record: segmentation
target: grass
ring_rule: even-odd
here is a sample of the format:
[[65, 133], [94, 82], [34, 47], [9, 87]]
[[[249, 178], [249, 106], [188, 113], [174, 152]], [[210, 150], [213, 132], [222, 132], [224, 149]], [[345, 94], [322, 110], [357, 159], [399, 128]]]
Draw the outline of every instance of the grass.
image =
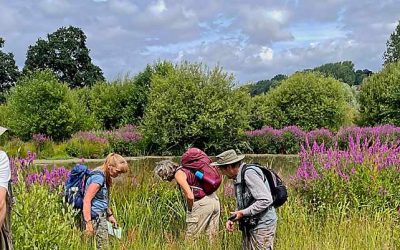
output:
[[[224, 225], [230, 211], [234, 211], [235, 203], [233, 197], [224, 196], [223, 184], [218, 193], [221, 203], [221, 212], [220, 227], [218, 238], [211, 242], [205, 236], [193, 241], [184, 241], [185, 227], [185, 205], [175, 183], [168, 183], [160, 181], [153, 176], [152, 169], [154, 165], [152, 160], [132, 162], [130, 173], [116, 180], [111, 191], [111, 206], [113, 207], [115, 216], [123, 228], [123, 240], [112, 239], [110, 249], [152, 249], [159, 250], [192, 249], [196, 250], [209, 249], [223, 250], [228, 249], [240, 249], [241, 239], [240, 231], [231, 234], [224, 229]], [[395, 249], [400, 248], [400, 232], [397, 213], [392, 211], [363, 211], [341, 210], [340, 206], [323, 215], [310, 212], [302, 202], [300, 194], [291, 194], [288, 202], [278, 210], [278, 226], [275, 244], [276, 249], [372, 249]], [[71, 238], [70, 246], [80, 245], [82, 249], [91, 249], [90, 245], [82, 237]], [[25, 194], [16, 194], [18, 198], [25, 198], [30, 196]], [[45, 237], [39, 230], [36, 237], [41, 238]], [[31, 199], [35, 199], [31, 190]], [[14, 225], [22, 229], [23, 225]], [[35, 222], [30, 227], [34, 230]], [[45, 208], [50, 207], [43, 202]], [[20, 224], [24, 221], [18, 220]], [[23, 230], [17, 232], [22, 234]], [[27, 249], [21, 247], [17, 249]]]

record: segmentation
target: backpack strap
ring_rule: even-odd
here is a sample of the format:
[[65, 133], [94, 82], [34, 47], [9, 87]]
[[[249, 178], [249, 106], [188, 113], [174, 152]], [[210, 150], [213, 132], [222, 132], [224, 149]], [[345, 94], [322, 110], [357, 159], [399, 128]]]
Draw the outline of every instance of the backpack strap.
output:
[[86, 180], [85, 181], [85, 185], [89, 177], [96, 175], [101, 175], [104, 179], [103, 184], [100, 186], [101, 188], [105, 186], [106, 182], [106, 178], [104, 173], [102, 171], [98, 170], [94, 170], [90, 172]]
[[[259, 164], [255, 163], [251, 164], [246, 164], [242, 167], [241, 174], [241, 190], [242, 194], [241, 199], [243, 203], [244, 199], [243, 194], [246, 186], [245, 179], [245, 173], [249, 168], [256, 167], [260, 169], [262, 173], [262, 175], [264, 179], [264, 183], [265, 183], [265, 179], [267, 179], [270, 186], [271, 187], [270, 181], [267, 177]], [[253, 196], [252, 199], [251, 198], [250, 203], [252, 203], [254, 199]], [[244, 204], [240, 204], [242, 205], [243, 208], [244, 206]]]

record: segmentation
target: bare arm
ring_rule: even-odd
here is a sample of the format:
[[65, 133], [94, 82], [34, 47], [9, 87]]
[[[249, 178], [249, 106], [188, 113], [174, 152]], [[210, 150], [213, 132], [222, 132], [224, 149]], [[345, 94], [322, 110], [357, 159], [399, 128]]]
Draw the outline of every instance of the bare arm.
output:
[[84, 221], [87, 222], [91, 220], [91, 202], [96, 194], [100, 189], [100, 185], [96, 183], [91, 183], [93, 184], [90, 184], [85, 194], [83, 202], [83, 211]]
[[6, 205], [7, 191], [8, 190], [3, 187], [0, 187], [0, 228], [3, 224], [5, 219], [6, 214], [6, 210], [7, 206]]
[[193, 206], [194, 200], [194, 195], [187, 181], [187, 177], [185, 173], [183, 171], [179, 170], [175, 173], [175, 179], [182, 189], [187, 200], [188, 206], [188, 210], [191, 211]]

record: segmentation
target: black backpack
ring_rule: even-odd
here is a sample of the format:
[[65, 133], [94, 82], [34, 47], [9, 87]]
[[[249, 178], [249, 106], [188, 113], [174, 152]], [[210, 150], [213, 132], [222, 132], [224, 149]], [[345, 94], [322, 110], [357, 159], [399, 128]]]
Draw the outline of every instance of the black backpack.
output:
[[256, 167], [261, 169], [265, 177], [267, 178], [271, 192], [273, 200], [272, 207], [273, 205], [276, 209], [277, 208], [281, 206], [287, 201], [288, 197], [287, 187], [285, 185], [282, 180], [273, 170], [261, 165], [257, 164], [247, 164], [243, 166], [241, 173], [241, 179], [243, 184], [242, 189], [243, 191], [244, 189], [245, 181], [244, 176], [245, 172], [248, 168], [249, 167]]

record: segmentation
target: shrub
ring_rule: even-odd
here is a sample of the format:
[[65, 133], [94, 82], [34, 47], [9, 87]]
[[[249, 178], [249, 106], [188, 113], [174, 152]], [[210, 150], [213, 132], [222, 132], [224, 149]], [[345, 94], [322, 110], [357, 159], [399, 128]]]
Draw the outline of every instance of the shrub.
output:
[[73, 228], [74, 224], [74, 213], [62, 204], [62, 197], [58, 194], [62, 192], [61, 187], [55, 192], [50, 191], [46, 185], [34, 184], [28, 188], [24, 181], [19, 181], [14, 187], [14, 193], [17, 201], [13, 207], [12, 218], [12, 229], [14, 245], [16, 249], [79, 249], [81, 245], [80, 232]]
[[67, 154], [72, 157], [91, 158], [101, 158], [107, 155], [109, 151], [109, 146], [107, 138], [97, 136], [97, 135], [91, 132], [79, 132], [74, 134], [72, 138], [67, 141], [66, 150]]
[[149, 150], [164, 154], [180, 154], [188, 146], [194, 146], [204, 149], [210, 153], [218, 152], [234, 145], [239, 142], [238, 138], [242, 135], [244, 129], [248, 129], [249, 99], [249, 94], [241, 89], [233, 89], [234, 78], [217, 67], [211, 70], [200, 64], [183, 63], [170, 69], [166, 76], [153, 75], [148, 105], [143, 120], [143, 134], [147, 143]]
[[310, 131], [306, 134], [306, 143], [309, 145], [313, 145], [315, 141], [318, 145], [324, 144], [327, 148], [328, 148], [334, 145], [334, 137], [333, 133], [330, 130], [323, 128], [320, 129], [318, 129]]
[[400, 102], [400, 62], [385, 65], [382, 71], [373, 75], [364, 81], [361, 86], [360, 95], [360, 123], [363, 125], [370, 125], [387, 124], [400, 125], [400, 108], [399, 110]]
[[282, 149], [281, 153], [290, 154], [295, 154], [299, 152], [300, 150], [301, 145], [303, 145], [305, 141], [305, 132], [300, 129], [299, 127], [295, 126], [290, 126], [283, 128], [281, 131], [281, 139]]
[[280, 152], [281, 146], [281, 136], [282, 134], [280, 130], [277, 130], [270, 127], [263, 127], [262, 129], [250, 131], [246, 131], [245, 133], [247, 137], [248, 142], [253, 153], [266, 154], [264, 153], [272, 154], [276, 154]]
[[17, 135], [22, 139], [27, 140], [31, 138], [32, 134], [41, 133], [50, 136], [55, 140], [61, 140], [68, 137], [74, 132], [84, 128], [84, 123], [81, 115], [84, 111], [79, 104], [75, 102], [67, 85], [59, 82], [53, 74], [48, 71], [40, 71], [19, 80], [17, 86], [11, 90], [8, 100], [8, 107], [10, 110], [9, 126], [13, 131]]
[[325, 77], [317, 73], [308, 72], [304, 73], [296, 73], [283, 82], [277, 87], [264, 96], [264, 101], [268, 108], [264, 115], [264, 124], [277, 128], [281, 128], [285, 126], [296, 125], [305, 130], [315, 129], [323, 127], [335, 130], [339, 128], [342, 124], [346, 123], [346, 116], [350, 108], [346, 100], [346, 94], [341, 83], [330, 77]]
[[339, 130], [335, 137], [335, 141], [336, 141], [340, 149], [345, 149], [349, 147], [349, 140], [350, 138], [354, 140], [358, 138], [363, 142], [366, 141], [370, 144], [379, 139], [381, 142], [388, 143], [388, 145], [395, 145], [399, 144], [400, 140], [400, 128], [390, 125], [383, 125], [385, 126], [367, 127], [364, 128], [360, 127], [344, 127]]
[[111, 151], [120, 154], [124, 156], [134, 156], [141, 155], [142, 151], [142, 137], [138, 130], [136, 126], [132, 125], [127, 125], [123, 127], [109, 132], [108, 133], [109, 142]]
[[346, 209], [352, 208], [359, 209], [366, 208], [372, 211], [377, 210], [381, 211], [385, 209], [393, 210], [397, 209], [400, 204], [398, 197], [400, 196], [400, 190], [399, 185], [394, 185], [400, 177], [400, 173], [398, 169], [400, 162], [399, 154], [400, 150], [400, 145], [394, 146], [390, 146], [386, 143], [382, 143], [379, 139], [370, 144], [366, 141], [363, 142], [359, 137], [354, 140], [351, 136], [349, 139], [349, 148], [345, 150], [341, 150], [336, 147], [327, 149], [325, 146], [315, 144], [311, 147], [303, 148], [300, 154], [300, 165], [294, 178], [294, 183], [297, 191], [302, 193], [308, 204], [312, 204], [314, 209], [323, 211], [335, 207], [339, 204]]

